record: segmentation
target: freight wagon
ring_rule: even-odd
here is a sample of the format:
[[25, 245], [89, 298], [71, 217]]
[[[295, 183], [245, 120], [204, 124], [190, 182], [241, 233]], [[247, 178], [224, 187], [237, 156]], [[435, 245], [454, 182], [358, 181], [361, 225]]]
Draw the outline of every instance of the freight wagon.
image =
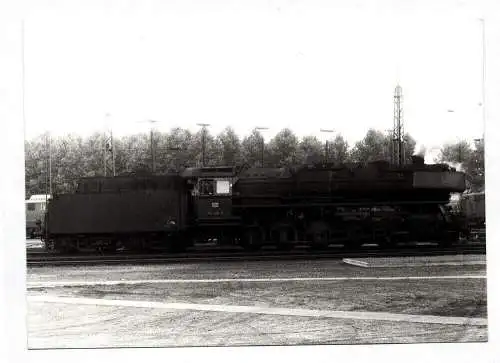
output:
[[50, 198], [50, 195], [32, 195], [29, 199], [25, 201], [26, 211], [26, 234], [27, 238], [36, 238], [41, 236], [41, 228], [42, 222], [46, 208], [47, 203]]
[[467, 223], [473, 228], [485, 228], [486, 219], [485, 212], [485, 191], [479, 192], [463, 193], [460, 197], [458, 205], [459, 210], [467, 220]]

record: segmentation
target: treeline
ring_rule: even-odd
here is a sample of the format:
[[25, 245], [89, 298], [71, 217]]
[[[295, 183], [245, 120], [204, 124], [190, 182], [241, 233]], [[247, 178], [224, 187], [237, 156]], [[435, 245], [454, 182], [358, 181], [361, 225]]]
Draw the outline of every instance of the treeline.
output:
[[467, 187], [472, 191], [484, 191], [485, 185], [485, 162], [484, 139], [476, 139], [472, 145], [466, 141], [461, 141], [451, 144], [445, 144], [441, 149], [437, 161], [449, 163], [457, 169], [466, 173], [467, 181]]
[[[242, 139], [229, 127], [216, 136], [207, 132], [203, 135], [203, 129], [195, 133], [177, 127], [166, 133], [154, 132], [152, 142], [149, 134], [137, 134], [114, 139], [113, 145], [114, 149], [116, 175], [133, 172], [152, 171], [152, 150], [155, 156], [155, 169], [157, 173], [178, 170], [185, 167], [202, 165], [203, 151], [203, 136], [205, 141], [205, 166], [245, 164], [252, 166], [261, 166], [263, 160], [266, 167], [300, 164], [312, 160], [324, 160], [327, 149], [324, 142], [313, 136], [298, 137], [289, 129], [284, 129], [279, 132], [268, 142], [264, 143], [263, 158], [262, 153], [263, 137], [257, 129]], [[79, 177], [104, 175], [104, 134], [96, 133], [87, 138], [71, 135], [51, 139], [51, 163], [53, 191], [59, 193], [72, 191]], [[328, 160], [335, 163], [354, 162], [367, 162], [375, 160], [391, 160], [392, 150], [391, 136], [370, 128], [363, 140], [357, 142], [351, 147], [340, 134], [328, 142]], [[48, 135], [42, 135], [33, 140], [25, 142], [26, 195], [43, 194], [47, 191], [48, 149]], [[479, 179], [484, 176], [484, 147], [479, 150], [463, 142], [459, 145], [444, 145], [440, 161], [460, 163], [470, 170], [477, 185]], [[407, 163], [415, 152], [416, 141], [409, 135], [405, 135], [405, 154]]]

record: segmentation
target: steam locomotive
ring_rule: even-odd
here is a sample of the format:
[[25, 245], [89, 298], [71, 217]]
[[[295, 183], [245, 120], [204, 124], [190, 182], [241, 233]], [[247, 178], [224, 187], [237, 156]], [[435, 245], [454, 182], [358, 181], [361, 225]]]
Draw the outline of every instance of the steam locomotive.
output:
[[346, 164], [338, 165], [322, 163], [276, 168], [256, 168], [245, 166], [188, 168], [179, 172], [162, 175], [134, 175], [82, 178], [74, 193], [55, 195], [49, 202], [43, 224], [43, 237], [47, 249], [62, 252], [107, 251], [111, 253], [118, 250], [151, 251], [159, 250], [180, 251], [196, 244], [211, 244], [240, 246], [248, 250], [255, 250], [267, 245], [272, 245], [279, 249], [288, 250], [299, 244], [306, 244], [315, 249], [323, 249], [332, 244], [340, 244], [349, 249], [361, 247], [364, 243], [375, 243], [382, 247], [394, 247], [400, 243], [416, 241], [434, 241], [442, 245], [449, 245], [457, 240], [466, 227], [446, 206], [452, 193], [462, 193], [465, 189], [465, 175], [446, 165], [439, 164], [427, 165], [420, 156], [413, 156], [411, 164], [395, 166], [383, 161], [372, 162], [367, 164]]

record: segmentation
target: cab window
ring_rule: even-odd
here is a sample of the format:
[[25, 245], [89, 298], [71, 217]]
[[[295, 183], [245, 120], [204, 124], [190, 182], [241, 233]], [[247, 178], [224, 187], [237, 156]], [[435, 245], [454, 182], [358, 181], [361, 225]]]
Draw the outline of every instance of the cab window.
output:
[[27, 210], [30, 211], [35, 211], [35, 203], [27, 203]]
[[216, 193], [219, 194], [230, 194], [231, 190], [231, 186], [230, 181], [226, 180], [217, 180], [216, 183]]
[[213, 180], [205, 179], [201, 179], [199, 183], [199, 193], [202, 195], [213, 195], [215, 191], [214, 182]]

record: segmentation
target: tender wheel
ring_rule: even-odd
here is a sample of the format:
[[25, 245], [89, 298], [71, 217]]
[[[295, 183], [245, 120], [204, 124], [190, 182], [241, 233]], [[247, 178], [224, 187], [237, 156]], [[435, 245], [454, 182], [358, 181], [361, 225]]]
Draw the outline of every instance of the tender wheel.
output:
[[291, 251], [294, 247], [294, 245], [290, 243], [281, 243], [277, 245], [277, 249], [280, 251]]
[[186, 251], [185, 247], [179, 243], [175, 243], [177, 244], [172, 244], [170, 247], [169, 252], [174, 253], [181, 253]]
[[57, 251], [58, 253], [67, 254], [75, 254], [79, 252], [78, 247], [78, 245], [75, 240], [73, 240], [69, 238], [61, 238], [59, 239], [50, 241], [52, 244], [51, 249], [52, 247], [52, 251]]
[[397, 241], [396, 237], [395, 237], [390, 234], [388, 234], [380, 238], [382, 239], [378, 242], [378, 243], [381, 248], [385, 249], [389, 249], [393, 248], [397, 245]]
[[45, 246], [45, 250], [48, 252], [54, 252], [55, 250], [55, 244], [54, 240], [50, 239], [52, 240], [45, 240], [44, 242]]
[[94, 240], [95, 251], [99, 254], [103, 255], [104, 254], [115, 253], [116, 251], [116, 245], [115, 241], [105, 238], [101, 239], [101, 238]]

